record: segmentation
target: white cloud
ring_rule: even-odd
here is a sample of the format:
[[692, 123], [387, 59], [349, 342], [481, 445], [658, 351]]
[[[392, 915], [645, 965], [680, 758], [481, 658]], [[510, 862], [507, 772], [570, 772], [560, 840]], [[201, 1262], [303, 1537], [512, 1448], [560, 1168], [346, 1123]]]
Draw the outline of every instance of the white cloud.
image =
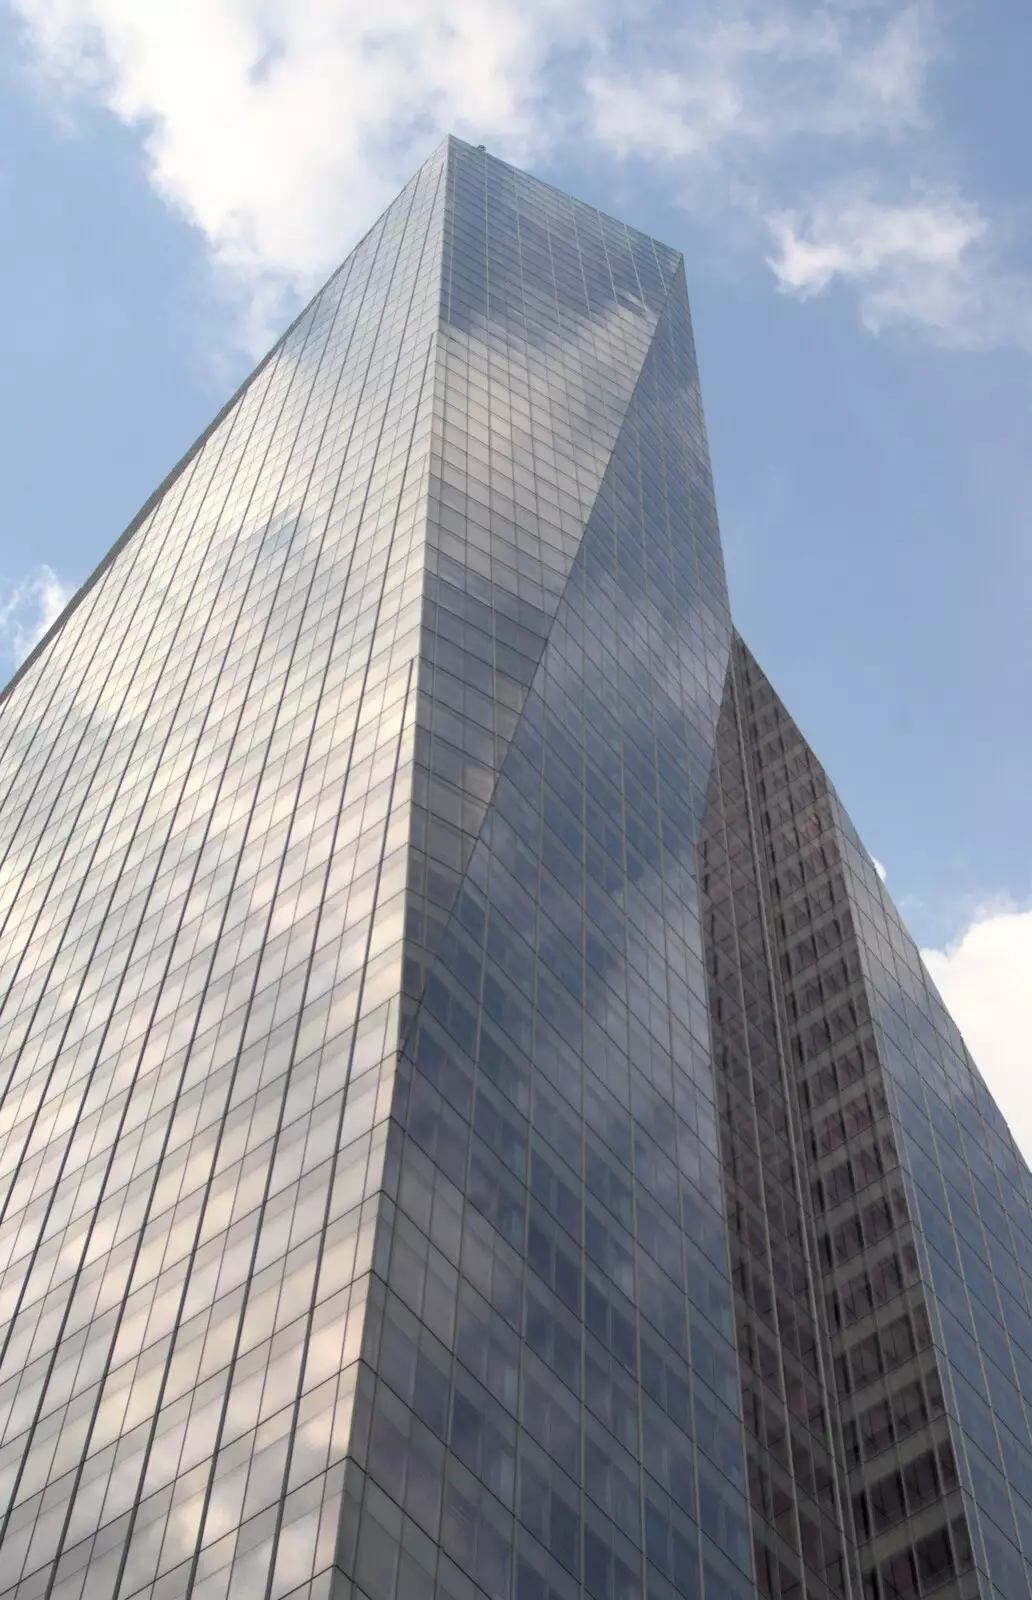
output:
[[[724, 242], [744, 225], [751, 248], [774, 234], [771, 264], [781, 289], [805, 298], [841, 282], [856, 292], [868, 328], [915, 324], [957, 344], [1028, 340], [1027, 290], [998, 270], [991, 221], [957, 195], [938, 193], [892, 201], [858, 185], [857, 172], [876, 172], [887, 159], [919, 168], [930, 127], [928, 73], [941, 46], [931, 0], [471, 0], [229, 0], [11, 0], [53, 104], [100, 103], [140, 134], [154, 190], [204, 234], [216, 263], [245, 303], [249, 342], [256, 346], [339, 260], [443, 134], [452, 130], [520, 164], [543, 166], [570, 153], [649, 162]], [[834, 171], [847, 175], [839, 188], [827, 188]], [[799, 204], [815, 180], [818, 200]]]
[[999, 268], [989, 223], [977, 207], [953, 193], [919, 195], [894, 202], [877, 198], [863, 187], [828, 192], [805, 209], [776, 212], [766, 218], [777, 248], [768, 261], [783, 291], [805, 299], [840, 281], [852, 285], [858, 293], [863, 321], [873, 332], [900, 322], [921, 325], [948, 343], [969, 347], [1006, 342], [1032, 343], [1032, 286]]
[[248, 293], [264, 302], [284, 288], [296, 294], [333, 267], [448, 130], [502, 147], [516, 159], [528, 159], [545, 144], [550, 123], [544, 76], [554, 52], [593, 37], [593, 0], [387, 0], [367, 6], [332, 0], [67, 0], [14, 0], [49, 88], [98, 101], [142, 134], [151, 182], [160, 195], [206, 234], [218, 263], [246, 282]]
[[872, 856], [871, 861], [880, 880], [884, 883], [886, 880], [886, 870], [883, 864], [876, 858]]
[[1007, 907], [979, 912], [959, 938], [943, 950], [922, 950], [924, 961], [1026, 1158], [1032, 1162], [1032, 908]]
[[40, 565], [16, 583], [0, 586], [0, 654], [16, 665], [22, 661], [57, 619], [74, 592], [63, 585], [49, 566]]
[[885, 0], [693, 0], [686, 13], [663, 0], [468, 0], [382, 0], [370, 7], [330, 0], [65, 0], [12, 0], [40, 70], [62, 105], [84, 95], [140, 131], [154, 189], [204, 233], [219, 264], [245, 283], [251, 299], [269, 309], [281, 289], [296, 294], [330, 269], [441, 135], [452, 130], [519, 162], [541, 161], [573, 147], [698, 165], [720, 153], [755, 182], [757, 152], [802, 134], [848, 139], [897, 133], [920, 122], [928, 51], [925, 1], [900, 7]]
[[779, 256], [770, 262], [783, 287], [805, 296], [824, 290], [836, 275], [876, 284], [895, 274], [916, 269], [957, 271], [969, 247], [984, 233], [984, 224], [973, 210], [952, 199], [888, 205], [863, 195], [822, 200], [804, 220], [797, 212], [772, 216], [769, 223], [779, 246]]

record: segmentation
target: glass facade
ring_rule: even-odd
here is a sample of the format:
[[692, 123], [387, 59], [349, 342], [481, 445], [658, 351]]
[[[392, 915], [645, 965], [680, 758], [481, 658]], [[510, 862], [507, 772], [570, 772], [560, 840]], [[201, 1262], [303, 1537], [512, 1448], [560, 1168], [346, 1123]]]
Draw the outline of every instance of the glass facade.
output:
[[445, 141], [148, 503], [0, 700], [0, 1600], [286, 1600], [794, 1600], [1027, 1599], [1032, 1537], [1031, 1179], [831, 787], [730, 621], [681, 257], [467, 144]]
[[[878, 878], [816, 760], [741, 639], [735, 636], [719, 732], [709, 821], [700, 857], [734, 1284], [758, 1590], [769, 1597], [851, 1595], [880, 1600], [939, 1594], [946, 1600], [991, 1593], [972, 1546], [972, 1500], [965, 1492], [965, 1447], [946, 1380], [935, 1290], [924, 1267], [910, 1149], [899, 1118], [873, 974], [873, 903], [889, 907]], [[922, 965], [896, 921], [895, 937], [916, 978]], [[1020, 1600], [1028, 1592], [994, 1576], [999, 1593]]]

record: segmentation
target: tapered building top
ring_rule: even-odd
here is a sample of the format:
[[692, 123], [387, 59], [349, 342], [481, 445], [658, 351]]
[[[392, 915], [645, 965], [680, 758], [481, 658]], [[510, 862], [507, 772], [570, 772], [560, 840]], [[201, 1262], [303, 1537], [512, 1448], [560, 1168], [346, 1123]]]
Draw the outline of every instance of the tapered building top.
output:
[[0, 1600], [275, 1596], [303, 1600], [632, 1600], [1029, 1596], [1032, 1181], [823, 772], [730, 623], [681, 256], [463, 142], [438, 148], [149, 502], [6, 690], [0, 714]]

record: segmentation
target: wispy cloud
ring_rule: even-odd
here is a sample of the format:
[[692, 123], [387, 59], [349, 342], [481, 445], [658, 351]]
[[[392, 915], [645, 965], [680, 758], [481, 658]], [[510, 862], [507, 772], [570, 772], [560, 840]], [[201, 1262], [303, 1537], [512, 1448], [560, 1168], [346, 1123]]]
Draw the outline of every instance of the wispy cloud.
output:
[[1032, 1162], [1032, 906], [1004, 905], [979, 912], [957, 939], [942, 950], [924, 949], [921, 954], [950, 1012], [956, 1020], [975, 1059], [1026, 1158]]
[[907, 323], [964, 345], [1026, 339], [1027, 286], [1004, 271], [997, 226], [962, 195], [939, 187], [900, 200], [884, 184], [901, 159], [916, 173], [938, 140], [930, 104], [930, 70], [941, 48], [935, 0], [520, 0], [382, 0], [373, 8], [315, 0], [12, 0], [38, 68], [62, 106], [85, 96], [140, 132], [154, 188], [205, 235], [217, 264], [248, 308], [251, 342], [261, 344], [286, 308], [331, 268], [441, 135], [453, 130], [519, 163], [546, 165], [575, 152], [650, 164], [706, 225], [749, 240], [758, 260], [768, 253], [777, 286], [805, 298], [840, 284], [856, 295], [864, 322], [872, 331]]
[[877, 3], [850, 7], [833, 3], [806, 7], [736, 3], [695, 3], [674, 33], [659, 40], [637, 28], [608, 42], [603, 61], [585, 76], [594, 136], [621, 154], [640, 154], [654, 160], [716, 160], [746, 168], [758, 155], [793, 140], [818, 135], [847, 140], [894, 136], [923, 122], [923, 94], [930, 49], [922, 6], [912, 5], [888, 13]]
[[49, 566], [41, 565], [31, 571], [18, 582], [0, 586], [0, 654], [10, 666], [17, 666], [33, 648], [56, 620], [74, 592], [62, 583]]
[[999, 262], [989, 223], [977, 207], [955, 193], [926, 194], [895, 201], [881, 200], [862, 187], [829, 192], [804, 208], [774, 213], [766, 218], [776, 249], [768, 260], [782, 290], [805, 299], [839, 282], [857, 291], [863, 323], [875, 332], [893, 324], [921, 325], [946, 342], [969, 347], [1003, 343], [1032, 344], [1032, 284], [1008, 274]]

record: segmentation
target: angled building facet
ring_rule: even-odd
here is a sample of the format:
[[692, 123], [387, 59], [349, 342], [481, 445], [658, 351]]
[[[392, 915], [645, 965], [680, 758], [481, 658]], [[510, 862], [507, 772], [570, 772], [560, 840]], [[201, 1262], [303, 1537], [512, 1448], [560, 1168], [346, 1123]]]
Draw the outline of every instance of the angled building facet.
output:
[[429, 160], [159, 490], [9, 686], [0, 704], [0, 1599], [593, 1600], [912, 1600], [1028, 1600], [1032, 1549], [1032, 1180], [825, 775], [730, 622], [682, 263], [677, 253], [467, 145], [449, 139]]

